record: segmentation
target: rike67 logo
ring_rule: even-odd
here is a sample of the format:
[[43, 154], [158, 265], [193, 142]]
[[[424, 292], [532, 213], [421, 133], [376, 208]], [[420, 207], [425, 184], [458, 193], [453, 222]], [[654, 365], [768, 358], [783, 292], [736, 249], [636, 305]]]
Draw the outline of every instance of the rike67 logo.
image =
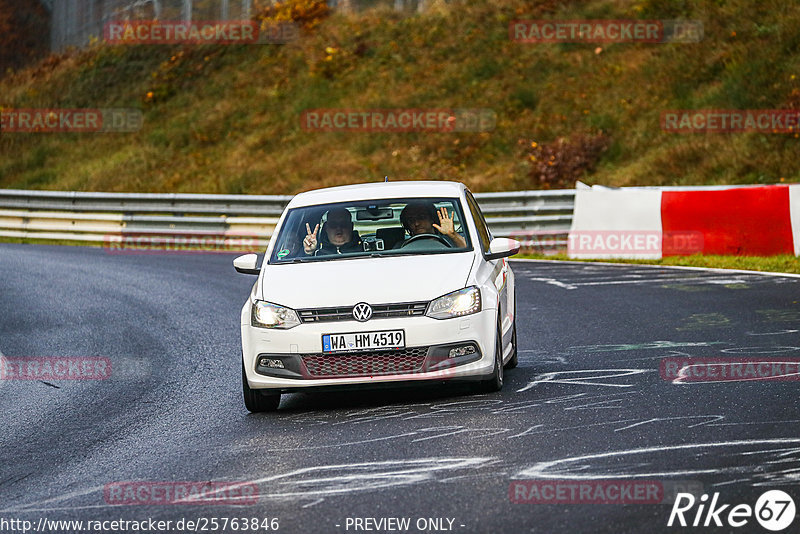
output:
[[[709, 496], [703, 493], [698, 502], [691, 493], [679, 493], [673, 505], [668, 521], [666, 526], [723, 527], [726, 523], [728, 527], [738, 528], [747, 525], [754, 516], [757, 522], [765, 529], [772, 531], [781, 531], [789, 527], [794, 520], [796, 512], [795, 504], [791, 496], [780, 490], [769, 490], [761, 495], [757, 500], [754, 508], [747, 504], [739, 504], [735, 505], [719, 503], [719, 493], [714, 493], [709, 504]], [[696, 511], [692, 510], [697, 503]]]

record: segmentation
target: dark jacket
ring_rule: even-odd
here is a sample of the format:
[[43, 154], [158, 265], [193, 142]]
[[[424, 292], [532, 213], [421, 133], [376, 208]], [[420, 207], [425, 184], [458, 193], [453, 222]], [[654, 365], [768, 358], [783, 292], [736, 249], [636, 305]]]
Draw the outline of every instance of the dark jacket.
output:
[[359, 252], [364, 252], [363, 244], [357, 231], [353, 229], [352, 234], [351, 241], [340, 246], [334, 245], [328, 241], [327, 233], [322, 233], [320, 237], [320, 246], [314, 253], [315, 256]]

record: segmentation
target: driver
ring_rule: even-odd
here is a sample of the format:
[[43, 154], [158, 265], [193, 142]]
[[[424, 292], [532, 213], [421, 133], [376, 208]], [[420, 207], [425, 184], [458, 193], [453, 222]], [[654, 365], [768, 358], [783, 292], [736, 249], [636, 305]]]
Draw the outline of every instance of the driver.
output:
[[[455, 248], [466, 248], [466, 240], [454, 230], [453, 214], [448, 214], [447, 207], [442, 207], [438, 211], [431, 202], [421, 201], [412, 201], [405, 206], [400, 215], [401, 222], [412, 238], [419, 235], [428, 234], [443, 236]], [[437, 219], [439, 224], [434, 224]]]

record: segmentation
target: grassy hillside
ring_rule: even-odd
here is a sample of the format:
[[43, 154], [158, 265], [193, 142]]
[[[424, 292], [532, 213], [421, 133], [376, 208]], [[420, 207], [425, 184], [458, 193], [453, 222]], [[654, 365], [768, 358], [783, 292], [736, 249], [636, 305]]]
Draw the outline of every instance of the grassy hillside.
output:
[[[0, 106], [7, 108], [141, 107], [145, 113], [145, 128], [134, 134], [0, 134], [0, 188], [286, 194], [321, 186], [377, 180], [387, 174], [397, 179], [451, 179], [464, 182], [477, 191], [571, 187], [575, 179], [609, 185], [764, 183], [800, 181], [798, 134], [677, 134], [660, 132], [661, 110], [695, 108], [800, 109], [800, 4], [783, 0], [596, 0], [590, 1], [526, 0], [434, 0], [428, 14], [404, 17], [387, 10], [306, 19], [302, 40], [286, 45], [186, 46], [97, 46], [51, 59], [32, 69], [5, 76], [0, 82]], [[509, 21], [532, 18], [579, 19], [699, 19], [704, 23], [705, 39], [697, 44], [521, 44], [508, 40]], [[308, 132], [300, 128], [300, 113], [309, 108], [407, 108], [492, 108], [498, 117], [496, 130], [482, 133], [384, 133]]]

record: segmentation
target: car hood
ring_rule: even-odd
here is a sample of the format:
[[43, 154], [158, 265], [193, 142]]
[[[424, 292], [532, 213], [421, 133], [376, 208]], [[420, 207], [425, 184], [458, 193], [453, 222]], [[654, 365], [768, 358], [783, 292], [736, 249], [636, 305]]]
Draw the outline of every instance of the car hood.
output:
[[428, 301], [447, 293], [465, 287], [474, 258], [473, 253], [461, 253], [373, 258], [344, 259], [316, 262], [275, 265], [265, 265], [261, 285], [257, 293], [264, 300], [292, 308], [309, 308], [351, 306], [359, 302], [374, 304], [402, 302]]

